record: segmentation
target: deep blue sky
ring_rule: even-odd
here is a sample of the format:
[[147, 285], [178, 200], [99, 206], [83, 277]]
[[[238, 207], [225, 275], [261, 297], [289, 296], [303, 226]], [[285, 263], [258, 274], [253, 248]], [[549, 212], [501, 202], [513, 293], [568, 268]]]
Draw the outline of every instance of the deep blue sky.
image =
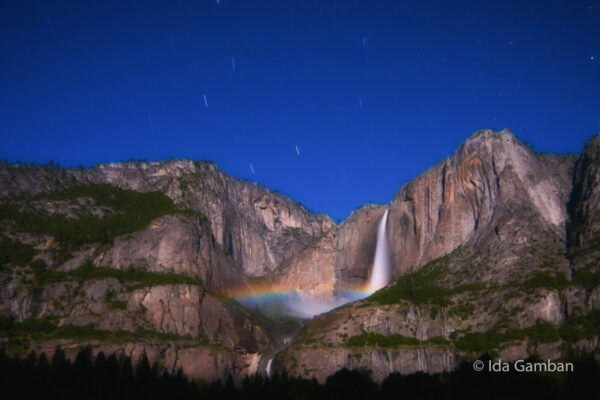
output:
[[600, 1], [449, 1], [310, 1], [282, 0], [106, 1], [0, 1], [0, 158], [36, 162], [57, 161], [66, 166], [140, 158], [152, 160], [174, 157], [212, 160], [230, 174], [256, 181], [287, 194], [317, 212], [326, 212], [337, 220], [368, 201], [388, 203], [400, 185], [453, 152], [475, 129], [508, 127], [539, 151], [580, 152], [586, 139], [600, 130]]

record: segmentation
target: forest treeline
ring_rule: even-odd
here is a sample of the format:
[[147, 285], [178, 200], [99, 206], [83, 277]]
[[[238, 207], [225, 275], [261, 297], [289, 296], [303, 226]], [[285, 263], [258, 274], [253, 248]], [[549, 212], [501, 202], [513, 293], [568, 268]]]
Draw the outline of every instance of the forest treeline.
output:
[[231, 378], [210, 383], [205, 381], [188, 379], [180, 369], [177, 373], [171, 373], [155, 364], [151, 364], [145, 355], [133, 362], [130, 357], [98, 354], [94, 357], [91, 347], [86, 347], [79, 352], [72, 362], [59, 347], [49, 359], [44, 353], [37, 355], [32, 352], [26, 357], [10, 357], [4, 349], [0, 349], [0, 384], [4, 394], [11, 393], [19, 399], [129, 399], [233, 399], [237, 400], [302, 399], [318, 400], [333, 399], [386, 399], [485, 399], [573, 399], [586, 397], [597, 391], [597, 383], [600, 378], [600, 366], [592, 355], [572, 360], [575, 372], [559, 374], [506, 372], [500, 373], [474, 371], [471, 363], [462, 363], [454, 372], [442, 374], [417, 373], [410, 375], [391, 374], [380, 384], [375, 383], [367, 372], [342, 370], [329, 377], [323, 385], [316, 381], [281, 374], [268, 378], [258, 375], [236, 382]]

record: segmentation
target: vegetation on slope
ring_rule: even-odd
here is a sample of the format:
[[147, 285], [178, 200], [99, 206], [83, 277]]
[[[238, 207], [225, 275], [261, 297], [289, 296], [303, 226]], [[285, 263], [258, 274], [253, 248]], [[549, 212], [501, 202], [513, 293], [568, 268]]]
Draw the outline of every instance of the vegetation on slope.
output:
[[[75, 250], [83, 245], [91, 243], [110, 243], [114, 237], [144, 229], [152, 220], [165, 215], [188, 212], [175, 207], [171, 199], [159, 191], [144, 193], [120, 188], [107, 184], [96, 183], [83, 186], [78, 186], [52, 193], [41, 194], [14, 202], [5, 201], [0, 206], [0, 220], [9, 220], [14, 222], [20, 231], [53, 236], [65, 251]], [[42, 200], [62, 200], [74, 202], [78, 199], [92, 199], [97, 206], [109, 207], [114, 213], [103, 218], [81, 213], [75, 218], [69, 218], [65, 215], [59, 214], [43, 214], [27, 206], [33, 201]]]
[[387, 335], [388, 336], [375, 333], [368, 333], [364, 332], [359, 335], [348, 338], [346, 344], [351, 347], [375, 346], [384, 347], [394, 347], [400, 345], [416, 345], [421, 342], [417, 339], [404, 336], [399, 334]]
[[173, 284], [188, 284], [202, 286], [202, 281], [185, 275], [171, 272], [165, 273], [159, 273], [131, 268], [124, 270], [102, 267], [95, 267], [90, 261], [86, 261], [83, 265], [76, 269], [66, 272], [53, 270], [49, 269], [44, 261], [37, 259], [30, 266], [34, 276], [33, 281], [33, 287], [43, 287], [49, 284], [65, 281], [73, 280], [80, 282], [110, 278], [116, 278], [120, 283], [131, 282], [136, 283], [128, 288], [131, 290], [144, 287]]
[[346, 345], [350, 347], [376, 346], [379, 347], [394, 347], [404, 345], [417, 345], [429, 343], [437, 345], [446, 345], [450, 343], [449, 341], [441, 337], [434, 337], [426, 341], [421, 341], [416, 338], [403, 336], [399, 334], [385, 335], [364, 332], [359, 335], [351, 337], [346, 340]]
[[564, 324], [560, 327], [559, 331], [560, 337], [569, 342], [576, 342], [583, 339], [600, 336], [600, 310], [594, 310], [585, 315], [571, 315]]
[[576, 271], [573, 280], [573, 284], [582, 285], [586, 290], [590, 291], [596, 287], [600, 285], [600, 272], [595, 271], [590, 267], [585, 267]]
[[100, 330], [93, 327], [93, 325], [78, 326], [74, 325], [65, 325], [57, 326], [56, 321], [57, 317], [35, 318], [29, 318], [22, 321], [17, 321], [12, 318], [0, 316], [0, 333], [10, 338], [18, 338], [17, 342], [22, 342], [24, 338], [42, 341], [54, 339], [91, 340], [119, 343], [144, 341], [148, 339], [171, 340], [191, 340], [191, 337], [168, 333], [160, 332], [148, 329], [139, 328], [135, 331], [115, 330], [117, 331]]
[[0, 236], [0, 267], [5, 264], [11, 264], [21, 266], [27, 265], [31, 260], [35, 254], [35, 251], [31, 245], [26, 244]]
[[497, 327], [484, 332], [469, 332], [459, 337], [457, 333], [450, 335], [450, 341], [437, 337], [424, 342], [414, 338], [406, 337], [399, 334], [385, 335], [364, 332], [359, 335], [351, 337], [346, 340], [346, 345], [352, 347], [374, 346], [381, 347], [393, 347], [405, 345], [451, 344], [458, 350], [478, 352], [490, 352], [500, 348], [505, 343], [524, 340], [528, 339], [537, 344], [557, 342], [562, 339], [567, 342], [576, 342], [583, 339], [596, 337], [600, 336], [600, 310], [594, 310], [585, 315], [570, 317], [565, 323], [558, 327], [547, 321], [539, 320], [533, 325], [523, 329], [509, 328], [501, 329]]
[[545, 271], [541, 272], [537, 272], [530, 278], [521, 285], [524, 290], [532, 290], [540, 288], [544, 288], [552, 290], [561, 290], [573, 285], [578, 285], [583, 287], [587, 290], [591, 290], [600, 284], [600, 272], [596, 272], [589, 266], [575, 270], [572, 280], [570, 282], [563, 273], [558, 272], [554, 274]]
[[484, 332], [478, 332], [468, 333], [454, 341], [454, 344], [457, 349], [468, 351], [479, 351], [477, 352], [490, 351], [498, 348], [504, 343], [514, 341], [521, 341], [528, 338], [535, 343], [548, 343], [560, 340], [557, 327], [546, 321], [538, 320], [535, 325], [524, 329], [519, 329], [509, 328], [504, 330], [494, 329]]
[[529, 290], [534, 290], [539, 288], [554, 289], [560, 290], [568, 286], [569, 282], [564, 274], [557, 272], [554, 274], [544, 271], [538, 271], [522, 285], [524, 289]]
[[448, 306], [454, 303], [449, 299], [453, 295], [469, 290], [477, 289], [480, 286], [476, 284], [466, 285], [462, 285], [451, 288], [447, 288], [440, 285], [437, 282], [449, 274], [446, 268], [451, 256], [445, 256], [434, 260], [422, 267], [414, 271], [401, 276], [391, 285], [375, 293], [366, 300], [382, 305], [399, 303], [404, 300], [416, 304], [429, 304], [439, 306]]
[[450, 304], [448, 297], [448, 290], [434, 283], [439, 278], [445, 273], [439, 266], [443, 263], [443, 259], [437, 259], [410, 273], [400, 276], [393, 285], [387, 287], [375, 293], [368, 298], [369, 301], [384, 305], [385, 304], [395, 304], [402, 300], [406, 300], [415, 304], [428, 303], [445, 306]]

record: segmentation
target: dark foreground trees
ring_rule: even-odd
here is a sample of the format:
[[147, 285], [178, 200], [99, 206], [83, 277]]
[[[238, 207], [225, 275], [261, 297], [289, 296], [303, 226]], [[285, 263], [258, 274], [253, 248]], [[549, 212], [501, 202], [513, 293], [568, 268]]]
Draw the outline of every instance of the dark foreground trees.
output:
[[326, 384], [318, 384], [317, 381], [291, 377], [285, 374], [267, 378], [260, 376], [249, 377], [240, 382], [235, 382], [230, 378], [222, 382], [209, 383], [186, 378], [181, 371], [173, 374], [161, 368], [156, 364], [152, 365], [145, 356], [133, 363], [129, 357], [99, 354], [94, 358], [90, 347], [80, 351], [72, 362], [59, 347], [49, 360], [45, 354], [37, 355], [33, 353], [24, 358], [8, 356], [4, 349], [0, 349], [0, 385], [3, 395], [12, 394], [21, 399], [145, 399], [237, 399], [241, 400], [298, 399], [341, 399], [345, 400], [362, 399], [382, 400], [395, 399], [485, 399], [567, 399], [580, 398], [595, 392], [600, 376], [600, 366], [591, 355], [574, 361], [574, 372], [555, 374], [508, 372], [474, 372], [471, 363], [463, 363], [454, 372], [447, 374], [433, 374], [417, 373], [410, 375], [391, 374], [378, 386], [366, 372], [342, 370], [327, 379]]

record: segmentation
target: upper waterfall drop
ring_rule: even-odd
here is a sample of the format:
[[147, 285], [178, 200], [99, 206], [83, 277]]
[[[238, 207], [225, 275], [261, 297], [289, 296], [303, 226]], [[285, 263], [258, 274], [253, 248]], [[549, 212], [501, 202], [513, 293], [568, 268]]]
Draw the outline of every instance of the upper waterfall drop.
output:
[[367, 291], [372, 293], [380, 289], [389, 283], [391, 274], [390, 267], [390, 255], [386, 232], [387, 219], [389, 210], [386, 210], [380, 221], [378, 229], [376, 249], [372, 272], [367, 287]]
[[[312, 293], [303, 293], [293, 288], [282, 290], [278, 288], [271, 288], [261, 291], [253, 291], [251, 295], [237, 296], [236, 299], [244, 306], [253, 309], [258, 307], [266, 315], [285, 315], [305, 319], [324, 313], [348, 303], [363, 299], [387, 285], [391, 278], [391, 259], [386, 230], [388, 213], [386, 209], [379, 222], [376, 240], [376, 248], [373, 263], [368, 281], [360, 287], [356, 287], [350, 290], [337, 292], [330, 297], [320, 297]], [[268, 375], [272, 363], [268, 361], [266, 367], [269, 371], [265, 371]]]

